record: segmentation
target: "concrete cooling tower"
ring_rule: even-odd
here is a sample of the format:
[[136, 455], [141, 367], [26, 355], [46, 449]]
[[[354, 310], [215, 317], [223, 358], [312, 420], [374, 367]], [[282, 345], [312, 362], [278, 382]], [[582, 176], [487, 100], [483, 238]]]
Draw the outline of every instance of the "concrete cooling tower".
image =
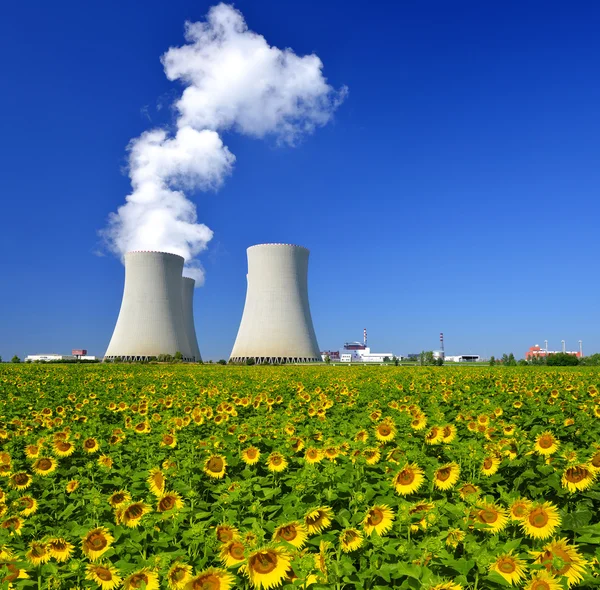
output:
[[304, 247], [286, 244], [265, 244], [253, 246], [247, 249], [248, 260], [247, 291], [242, 319], [230, 359], [234, 362], [243, 362], [252, 357], [257, 364], [319, 362], [321, 358], [310, 312], [307, 279], [309, 250]]
[[118, 358], [125, 360], [146, 360], [164, 354], [175, 355], [179, 350], [186, 361], [200, 361], [200, 356], [193, 321], [193, 313], [192, 304], [194, 280], [182, 278], [184, 259], [180, 256], [163, 252], [136, 251], [125, 253], [125, 282], [122, 303], [115, 329], [104, 358], [109, 361]]
[[196, 362], [202, 361], [198, 345], [193, 314], [193, 300], [195, 280], [187, 277], [182, 277], [182, 301], [184, 325], [189, 346], [190, 351], [192, 356]]

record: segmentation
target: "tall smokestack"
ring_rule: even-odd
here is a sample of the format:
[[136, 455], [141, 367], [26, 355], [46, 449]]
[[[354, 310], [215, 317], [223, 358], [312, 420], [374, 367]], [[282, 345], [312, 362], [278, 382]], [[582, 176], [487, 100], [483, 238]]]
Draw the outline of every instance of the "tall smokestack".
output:
[[363, 343], [366, 348], [367, 345], [367, 330], [368, 329], [364, 328], [363, 333]]
[[183, 257], [164, 252], [136, 251], [125, 253], [125, 282], [122, 303], [115, 329], [104, 358], [108, 360], [119, 358], [126, 360], [144, 360], [164, 354], [174, 355], [178, 352], [182, 353], [184, 360], [191, 361], [193, 356], [190, 349], [185, 329], [182, 299], [182, 273], [184, 261]]
[[182, 277], [182, 301], [184, 326], [191, 354], [195, 362], [201, 362], [201, 357], [196, 334], [194, 322], [193, 303], [195, 280], [187, 277]]
[[444, 342], [444, 337], [443, 333], [440, 333], [440, 345], [441, 355], [443, 359], [445, 357]]
[[242, 318], [231, 356], [232, 362], [244, 362], [251, 357], [259, 364], [306, 362], [317, 362], [322, 360], [313, 326], [309, 305], [307, 280], [309, 251], [304, 247], [286, 244], [263, 244], [247, 248], [248, 266], [246, 299]]

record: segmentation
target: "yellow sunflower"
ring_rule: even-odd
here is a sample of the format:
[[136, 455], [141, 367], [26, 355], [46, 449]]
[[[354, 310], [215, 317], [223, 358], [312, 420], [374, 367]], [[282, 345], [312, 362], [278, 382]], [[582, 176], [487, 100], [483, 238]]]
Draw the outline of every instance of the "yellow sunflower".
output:
[[464, 500], [472, 500], [476, 499], [479, 495], [481, 491], [479, 487], [471, 483], [467, 482], [460, 487], [458, 491], [460, 496]]
[[535, 539], [545, 539], [553, 535], [556, 529], [560, 526], [561, 520], [557, 507], [550, 502], [544, 502], [532, 505], [525, 518], [520, 521], [520, 525], [526, 535]]
[[587, 465], [578, 465], [567, 468], [564, 472], [561, 479], [562, 487], [567, 489], [570, 493], [574, 493], [585, 490], [594, 484], [595, 478], [595, 474]]
[[152, 494], [159, 497], [164, 493], [165, 487], [166, 479], [162, 471], [158, 468], [152, 468], [149, 473], [147, 480], [148, 485]]
[[278, 547], [268, 547], [255, 551], [249, 555], [247, 562], [239, 569], [245, 573], [253, 587], [259, 589], [263, 588], [267, 589], [274, 588], [280, 585], [287, 576], [287, 572], [291, 567], [291, 558], [284, 550]]
[[534, 450], [539, 454], [545, 456], [551, 455], [557, 451], [560, 445], [560, 441], [549, 431], [546, 431], [541, 434], [537, 436], [535, 442], [534, 446]]
[[563, 586], [556, 577], [544, 570], [535, 573], [533, 576], [524, 587], [524, 590], [562, 590]]
[[308, 537], [308, 531], [305, 525], [297, 521], [293, 521], [280, 526], [275, 529], [273, 536], [273, 542], [284, 541], [288, 543], [299, 549], [305, 544]]
[[425, 436], [425, 440], [426, 444], [431, 445], [435, 445], [441, 442], [444, 437], [443, 432], [443, 428], [436, 426], [432, 426], [428, 433]]
[[521, 580], [525, 577], [526, 567], [525, 561], [512, 555], [512, 551], [508, 551], [510, 552], [499, 555], [493, 563], [489, 566], [489, 570], [497, 573], [505, 579], [510, 585], [518, 585]]
[[28, 488], [32, 483], [33, 479], [30, 475], [25, 472], [18, 472], [11, 475], [9, 479], [10, 485], [14, 488], [18, 490], [24, 490]]
[[578, 553], [576, 546], [571, 546], [565, 537], [557, 541], [550, 541], [536, 557], [536, 561], [546, 568], [547, 572], [554, 576], [565, 576], [569, 587], [580, 582], [583, 579], [586, 568], [586, 563], [582, 556]]
[[229, 543], [230, 541], [239, 539], [239, 532], [237, 528], [231, 526], [226, 524], [222, 524], [217, 526], [215, 531], [218, 541], [222, 543]]
[[333, 511], [329, 506], [321, 506], [308, 512], [304, 517], [306, 527], [309, 535], [317, 534], [330, 527], [332, 521]]
[[528, 514], [531, 509], [532, 503], [531, 501], [523, 498], [518, 498], [512, 502], [509, 508], [509, 516], [511, 520], [516, 521], [522, 521], [526, 518]]
[[0, 568], [6, 568], [6, 575], [2, 578], [0, 578], [0, 583], [8, 583], [6, 587], [10, 590], [13, 586], [12, 583], [19, 579], [26, 579], [30, 577], [25, 570], [19, 568], [16, 564], [14, 560], [10, 560], [9, 558], [4, 558], [0, 563]]
[[486, 533], [495, 534], [504, 529], [508, 521], [508, 518], [503, 508], [491, 502], [485, 502], [471, 513], [475, 524], [480, 526]]
[[489, 456], [484, 459], [482, 465], [481, 470], [484, 475], [489, 477], [497, 472], [501, 463], [501, 459], [496, 456]]
[[226, 469], [227, 463], [225, 457], [221, 455], [212, 455], [208, 458], [207, 458], [204, 464], [203, 470], [205, 474], [212, 478], [219, 479], [224, 477]]
[[47, 547], [50, 553], [51, 557], [55, 559], [58, 563], [68, 561], [74, 549], [74, 545], [68, 542], [62, 538], [50, 538], [47, 543]]
[[230, 573], [225, 570], [218, 568], [208, 568], [190, 578], [184, 586], [185, 590], [228, 590], [232, 588], [235, 582], [235, 577]]
[[32, 541], [29, 546], [29, 550], [26, 554], [26, 559], [35, 567], [36, 567], [45, 563], [49, 560], [51, 556], [48, 550], [46, 543], [41, 542], [37, 541]]
[[312, 447], [308, 447], [305, 452], [304, 458], [308, 464], [314, 464], [319, 462], [323, 459], [323, 455], [321, 453], [318, 448]]
[[36, 499], [29, 495], [25, 495], [17, 499], [16, 504], [19, 510], [19, 514], [23, 516], [28, 516], [36, 512], [38, 508], [38, 503]]
[[378, 440], [384, 442], [388, 442], [394, 439], [396, 432], [396, 428], [394, 424], [390, 421], [384, 421], [375, 428], [375, 435]]
[[79, 486], [80, 483], [79, 480], [74, 479], [76, 480], [71, 480], [67, 483], [66, 488], [65, 487], [67, 493], [70, 494], [74, 492]]
[[447, 490], [453, 487], [458, 481], [460, 473], [460, 467], [454, 462], [445, 465], [435, 471], [434, 476], [434, 486], [441, 490]]
[[41, 476], [46, 476], [54, 472], [57, 468], [58, 464], [55, 459], [48, 457], [43, 457], [36, 460], [33, 465], [33, 469], [35, 473]]
[[226, 567], [231, 567], [236, 566], [244, 562], [246, 558], [245, 555], [245, 546], [238, 540], [233, 540], [226, 544], [223, 544], [220, 551], [220, 559]]
[[34, 459], [38, 457], [41, 451], [41, 446], [36, 444], [30, 444], [32, 445], [27, 445], [25, 448], [25, 454], [28, 459]]
[[248, 465], [254, 465], [259, 461], [260, 457], [260, 451], [256, 446], [251, 446], [242, 451], [241, 456], [242, 460]]
[[113, 465], [113, 459], [109, 456], [105, 455], [101, 455], [97, 460], [98, 465], [108, 470], [112, 469]]
[[362, 522], [366, 534], [369, 536], [375, 531], [378, 535], [382, 536], [392, 528], [395, 516], [393, 511], [388, 505], [382, 504], [384, 505], [375, 505], [368, 510], [366, 515]]
[[424, 482], [423, 470], [416, 463], [409, 463], [400, 471], [396, 474], [392, 481], [393, 486], [398, 494], [404, 496], [416, 492]]
[[20, 535], [22, 534], [22, 529], [24, 521], [18, 517], [11, 517], [2, 522], [1, 528], [6, 529], [12, 537], [13, 534]]
[[423, 414], [419, 414], [415, 416], [414, 416], [413, 420], [412, 420], [410, 425], [412, 429], [416, 431], [420, 431], [424, 429], [426, 426], [428, 421], [426, 416]]
[[53, 444], [54, 454], [60, 457], [67, 457], [71, 455], [75, 452], [75, 445], [65, 440], [58, 440]]
[[99, 446], [100, 446], [98, 442], [95, 438], [91, 437], [88, 438], [83, 441], [83, 448], [85, 452], [91, 454], [95, 453], [99, 450]]
[[448, 581], [440, 584], [438, 584], [430, 588], [430, 590], [462, 590], [463, 586], [460, 584], [453, 582]]
[[122, 505], [127, 503], [131, 500], [131, 496], [128, 491], [122, 490], [118, 490], [112, 494], [108, 499], [108, 503], [114, 508], [117, 508]]
[[103, 527], [99, 527], [89, 531], [82, 539], [82, 551], [90, 560], [95, 561], [101, 557], [111, 546], [114, 539], [107, 529]]
[[93, 581], [99, 585], [102, 590], [112, 590], [121, 584], [122, 580], [117, 569], [109, 563], [105, 564], [88, 564], [86, 568], [86, 579]]
[[151, 512], [151, 507], [143, 502], [134, 502], [119, 508], [118, 511], [118, 520], [126, 526], [132, 528], [139, 526], [144, 515]]
[[169, 590], [183, 590], [192, 577], [192, 566], [179, 562], [175, 562], [170, 568], [167, 574], [167, 581], [169, 586]]
[[455, 440], [457, 433], [457, 428], [453, 425], [447, 425], [442, 428], [442, 434], [443, 438], [442, 438], [441, 442], [445, 444], [449, 444]]
[[161, 513], [173, 510], [178, 510], [184, 507], [184, 503], [180, 495], [176, 492], [167, 492], [158, 498], [157, 507], [157, 512]]
[[281, 472], [285, 470], [288, 464], [287, 460], [285, 458], [282, 454], [277, 452], [272, 452], [267, 459], [267, 466], [270, 472]]
[[177, 445], [177, 441], [176, 437], [172, 434], [164, 434], [162, 437], [160, 445], [165, 446], [171, 448], [175, 448]]
[[363, 455], [365, 459], [367, 465], [375, 465], [380, 459], [381, 455], [380, 450], [376, 447], [372, 447], [364, 450]]
[[456, 528], [451, 528], [447, 532], [445, 543], [447, 547], [448, 546], [452, 548], [456, 548], [464, 540], [466, 533], [460, 529]]
[[346, 528], [341, 531], [339, 535], [339, 541], [343, 552], [348, 553], [354, 551], [362, 546], [364, 538], [361, 532], [354, 528]]
[[139, 589], [150, 590], [159, 590], [159, 579], [156, 573], [146, 568], [131, 574], [123, 580], [123, 586], [124, 590], [135, 590]]

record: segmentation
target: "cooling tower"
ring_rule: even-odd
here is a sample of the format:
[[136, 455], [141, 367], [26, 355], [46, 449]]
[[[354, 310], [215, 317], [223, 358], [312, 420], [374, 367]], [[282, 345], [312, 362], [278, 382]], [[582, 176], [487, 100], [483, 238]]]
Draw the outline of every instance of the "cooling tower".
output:
[[164, 354], [174, 355], [178, 351], [182, 353], [184, 360], [193, 360], [193, 354], [190, 348], [184, 321], [182, 275], [184, 259], [177, 255], [161, 252], [136, 251], [125, 253], [125, 280], [123, 298], [116, 326], [104, 358], [110, 360], [119, 357], [123, 360], [144, 360]]
[[200, 362], [201, 358], [195, 328], [193, 310], [193, 299], [195, 280], [187, 277], [182, 277], [182, 300], [184, 325], [191, 355], [195, 362]]
[[257, 364], [302, 362], [316, 362], [322, 360], [312, 322], [309, 304], [307, 278], [309, 250], [300, 246], [284, 244], [265, 244], [253, 246], [247, 249], [248, 260], [247, 291], [242, 319], [230, 359], [234, 362], [244, 362], [249, 358], [254, 358]]

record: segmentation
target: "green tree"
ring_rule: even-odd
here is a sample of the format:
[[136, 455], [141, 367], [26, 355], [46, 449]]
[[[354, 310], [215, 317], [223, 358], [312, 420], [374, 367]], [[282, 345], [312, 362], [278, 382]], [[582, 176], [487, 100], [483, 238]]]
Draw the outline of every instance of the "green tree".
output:
[[255, 359], [251, 357], [246, 360], [246, 365], [249, 366], [255, 365]]
[[399, 357], [394, 356], [393, 359], [394, 364], [395, 366], [399, 366], [399, 362], [400, 362], [398, 358]]
[[325, 359], [325, 363], [330, 365], [331, 359], [329, 355], [326, 355]]
[[510, 366], [516, 366], [517, 364], [516, 360], [513, 353], [511, 352], [508, 356], [508, 360], [507, 365]]
[[419, 362], [421, 366], [430, 366], [435, 364], [435, 357], [434, 359], [433, 351], [422, 351], [419, 356]]
[[527, 366], [529, 365], [528, 361], [524, 359], [520, 359], [518, 362], [518, 365], [521, 366]]
[[183, 360], [183, 356], [181, 352], [177, 350], [174, 356], [174, 360], [178, 361], [182, 361]]
[[224, 359], [220, 359], [218, 362], [218, 364], [222, 365], [226, 365], [227, 363], [228, 362]]
[[436, 359], [435, 360], [435, 364], [438, 366], [443, 366], [444, 362], [444, 360], [441, 356]]
[[391, 359], [390, 358], [389, 356], [385, 356], [383, 360], [384, 363], [389, 363]]
[[547, 361], [547, 366], [575, 366], [579, 364], [579, 359], [575, 355], [571, 355], [566, 353], [559, 352], [548, 356]]
[[489, 365], [491, 366], [495, 366], [496, 362], [496, 360], [494, 356], [492, 355], [489, 360]]
[[21, 361], [21, 359], [16, 355], [14, 355], [11, 360], [12, 363], [20, 363]]

